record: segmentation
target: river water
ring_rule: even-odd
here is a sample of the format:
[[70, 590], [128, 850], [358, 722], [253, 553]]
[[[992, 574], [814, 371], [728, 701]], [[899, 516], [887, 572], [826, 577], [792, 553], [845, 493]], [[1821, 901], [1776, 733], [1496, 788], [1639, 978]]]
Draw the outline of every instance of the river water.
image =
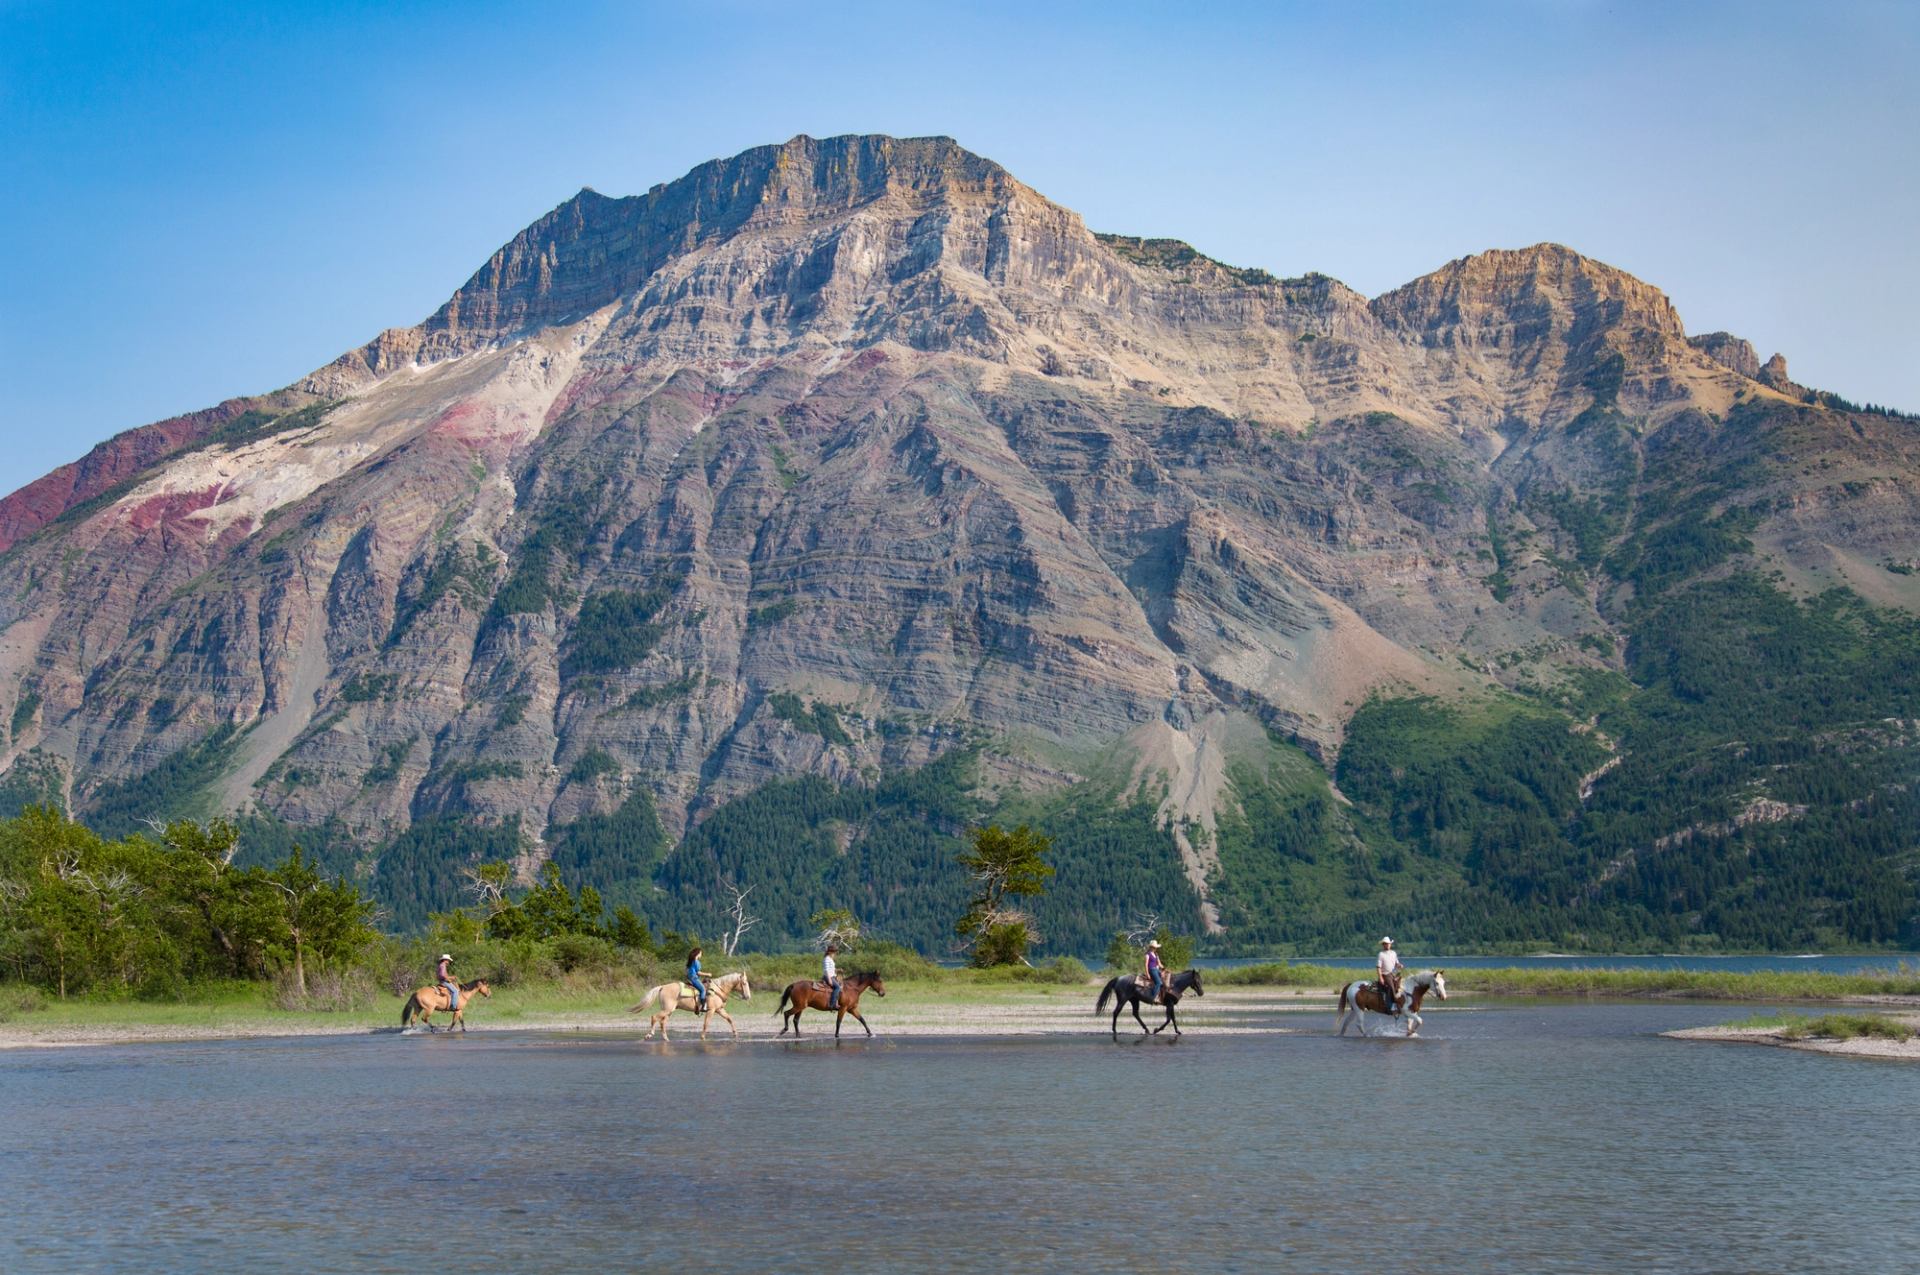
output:
[[1911, 1271], [1920, 1239], [1920, 1069], [1901, 1064], [1659, 1039], [1653, 1033], [1752, 1013], [1702, 1005], [1491, 1003], [1429, 1007], [1424, 1040], [1332, 1038], [1329, 1014], [1270, 1016], [1277, 1034], [1210, 1034], [1203, 1011], [1186, 1037], [887, 1038], [883, 1007], [876, 1040], [644, 1044], [630, 1037], [477, 1030], [465, 1037], [367, 1036], [14, 1051], [0, 1055], [0, 1269], [184, 1271], [699, 1269], [718, 1271], [1072, 1269], [1078, 1271]]

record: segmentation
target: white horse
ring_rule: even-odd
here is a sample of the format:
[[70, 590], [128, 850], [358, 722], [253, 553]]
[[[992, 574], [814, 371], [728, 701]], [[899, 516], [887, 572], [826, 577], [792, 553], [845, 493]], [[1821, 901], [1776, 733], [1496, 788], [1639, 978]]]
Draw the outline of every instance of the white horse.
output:
[[[698, 999], [691, 985], [681, 982], [671, 982], [651, 988], [641, 1002], [629, 1008], [628, 1013], [639, 1014], [657, 1001], [661, 1002], [661, 1008], [652, 1015], [645, 1039], [651, 1039], [656, 1029], [668, 1040], [667, 1021], [676, 1010], [698, 1011]], [[751, 989], [747, 973], [743, 971], [718, 976], [708, 981], [708, 1008], [702, 1020], [701, 1037], [705, 1038], [713, 1015], [717, 1013], [726, 1021], [737, 1039], [738, 1027], [725, 1008], [728, 998], [738, 992], [744, 999], [751, 999]]]
[[[1343, 987], [1339, 995], [1338, 1034], [1343, 1036], [1350, 1016], [1357, 1025], [1362, 1036], [1369, 1036], [1364, 1015], [1368, 1012], [1390, 1014], [1393, 1008], [1384, 1001], [1373, 980], [1358, 980]], [[1443, 1001], [1448, 997], [1443, 970], [1423, 970], [1404, 981], [1400, 990], [1399, 1003], [1407, 1022], [1406, 1037], [1415, 1036], [1423, 1020], [1418, 1011], [1426, 994], [1430, 991]]]

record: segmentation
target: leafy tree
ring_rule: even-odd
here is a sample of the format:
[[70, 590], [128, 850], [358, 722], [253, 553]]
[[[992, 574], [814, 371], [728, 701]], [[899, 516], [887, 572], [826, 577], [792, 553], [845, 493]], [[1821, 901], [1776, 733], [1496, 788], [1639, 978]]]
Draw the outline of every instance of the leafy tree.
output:
[[284, 962], [290, 955], [297, 991], [306, 996], [306, 962], [310, 956], [319, 969], [344, 964], [360, 953], [375, 936], [371, 926], [373, 904], [347, 882], [323, 876], [297, 847], [283, 864], [258, 874], [258, 893], [264, 898], [268, 951]]
[[1039, 938], [1027, 913], [1013, 906], [1009, 901], [1041, 894], [1055, 869], [1044, 861], [1052, 842], [1023, 823], [1011, 832], [993, 823], [974, 830], [971, 846], [959, 855], [960, 862], [975, 884], [975, 893], [955, 927], [976, 966], [1025, 963], [1027, 948]]

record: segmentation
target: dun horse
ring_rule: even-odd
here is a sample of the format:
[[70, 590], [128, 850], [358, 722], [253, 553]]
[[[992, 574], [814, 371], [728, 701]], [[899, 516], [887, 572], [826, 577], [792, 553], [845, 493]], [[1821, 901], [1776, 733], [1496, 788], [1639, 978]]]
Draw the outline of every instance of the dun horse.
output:
[[[420, 1021], [430, 1032], [438, 1030], [430, 1022], [431, 1014], [449, 1008], [449, 996], [445, 987], [436, 984], [419, 988], [412, 994], [403, 1008], [401, 1025], [404, 1029], [417, 1012]], [[484, 978], [458, 984], [461, 995], [458, 1007], [453, 1009], [453, 1018], [447, 1030], [457, 1027], [465, 1033], [464, 1013], [470, 1002], [470, 994], [476, 992], [481, 996], [490, 997], [490, 986]]]
[[[650, 1039], [657, 1029], [664, 1040], [670, 1038], [667, 1029], [668, 1020], [677, 1009], [698, 1012], [698, 999], [691, 985], [681, 982], [671, 982], [651, 988], [641, 1002], [626, 1011], [636, 1015], [658, 1000], [663, 1007], [651, 1017], [648, 1031], [643, 1039]], [[751, 999], [752, 994], [747, 972], [733, 972], [708, 981], [708, 1009], [702, 1019], [701, 1036], [705, 1038], [713, 1015], [717, 1013], [727, 1022], [736, 1039], [738, 1035], [737, 1025], [725, 1009], [727, 999], [737, 991], [745, 999]]]
[[[1104, 1011], [1109, 998], [1116, 998], [1109, 1031], [1117, 1037], [1117, 1017], [1123, 1008], [1130, 1008], [1143, 1033], [1149, 1032], [1139, 1013], [1140, 1004], [1147, 1003], [1147, 990], [1141, 986], [1137, 976], [1121, 975], [1109, 981], [1101, 992], [1096, 1005], [1096, 1014]], [[1177, 1022], [1175, 1008], [1182, 995], [1189, 990], [1200, 996], [1205, 995], [1198, 969], [1189, 969], [1172, 977], [1165, 992], [1165, 1021], [1151, 1032], [1157, 1034], [1170, 1024], [1178, 1036], [1182, 1034]]]
[[[778, 1010], [783, 1016], [783, 1024], [779, 1035], [785, 1035], [789, 1025], [797, 1038], [800, 1034], [799, 1020], [803, 1011], [809, 1008], [824, 1011], [829, 1009], [830, 989], [826, 984], [812, 980], [799, 980], [789, 985], [783, 992]], [[843, 979], [835, 1026], [836, 1039], [846, 1015], [851, 1013], [871, 1037], [874, 1033], [856, 1008], [862, 993], [870, 988], [877, 996], [885, 997], [886, 991], [883, 980], [877, 973], [868, 972], [849, 975]]]
[[[1368, 980], [1359, 980], [1346, 985], [1340, 990], [1338, 1026], [1337, 1034], [1344, 1035], [1350, 1015], [1358, 1025], [1362, 1036], [1369, 1035], [1363, 1011], [1390, 1015], [1394, 1008], [1387, 1003], [1375, 983]], [[1407, 979], [1402, 987], [1400, 999], [1407, 1019], [1406, 1037], [1415, 1036], [1423, 1020], [1418, 1012], [1426, 994], [1431, 991], [1443, 1002], [1447, 997], [1443, 970], [1423, 970]]]

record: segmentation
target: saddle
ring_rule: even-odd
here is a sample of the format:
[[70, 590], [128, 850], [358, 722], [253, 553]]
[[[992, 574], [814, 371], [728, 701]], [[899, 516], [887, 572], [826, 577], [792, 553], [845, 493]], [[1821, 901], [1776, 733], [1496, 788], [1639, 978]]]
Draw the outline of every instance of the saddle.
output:
[[[1139, 996], [1143, 999], [1149, 999], [1149, 995], [1153, 982], [1143, 974], [1136, 974], [1133, 978], [1134, 985]], [[1164, 1003], [1165, 997], [1171, 992], [1171, 979], [1162, 979], [1162, 995], [1159, 1001], [1153, 1003]]]

